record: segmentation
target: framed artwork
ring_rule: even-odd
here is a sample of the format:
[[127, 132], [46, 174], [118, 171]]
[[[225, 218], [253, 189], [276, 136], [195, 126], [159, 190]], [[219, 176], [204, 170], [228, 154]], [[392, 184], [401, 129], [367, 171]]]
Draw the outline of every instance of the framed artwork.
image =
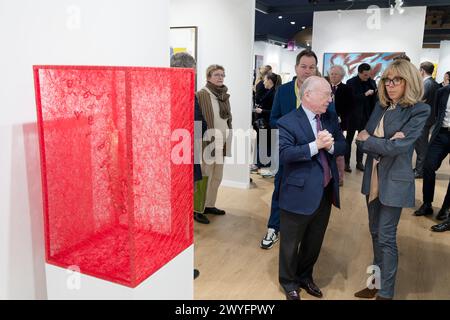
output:
[[331, 66], [336, 65], [341, 65], [344, 69], [346, 73], [343, 80], [344, 84], [349, 79], [357, 75], [358, 71], [357, 72], [358, 66], [362, 63], [368, 63], [371, 67], [371, 78], [378, 82], [384, 70], [395, 57], [404, 53], [402, 52], [364, 52], [362, 53], [324, 53], [323, 66], [323, 76], [328, 75], [328, 72]]
[[260, 55], [255, 55], [255, 69], [257, 73], [259, 69], [262, 65], [263, 67], [264, 56]]
[[193, 56], [197, 60], [197, 26], [187, 26], [185, 27], [170, 27], [170, 34], [169, 38], [170, 48], [170, 56], [176, 53], [181, 52], [186, 52]]

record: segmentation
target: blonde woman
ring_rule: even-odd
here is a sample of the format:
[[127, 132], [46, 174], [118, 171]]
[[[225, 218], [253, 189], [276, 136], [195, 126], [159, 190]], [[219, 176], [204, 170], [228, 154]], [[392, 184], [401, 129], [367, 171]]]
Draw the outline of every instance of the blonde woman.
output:
[[206, 72], [207, 84], [201, 90], [196, 93], [202, 114], [207, 124], [207, 134], [211, 141], [203, 145], [208, 149], [204, 150], [207, 157], [202, 161], [202, 174], [208, 177], [208, 183], [204, 214], [224, 215], [226, 212], [215, 207], [218, 189], [222, 180], [224, 157], [230, 156], [229, 151], [231, 143], [231, 139], [232, 119], [228, 90], [224, 84], [225, 72], [224, 67], [215, 64], [208, 67]]
[[398, 255], [396, 235], [402, 208], [415, 206], [415, 190], [414, 173], [412, 167], [412, 158], [415, 142], [419, 137], [427, 119], [430, 113], [430, 106], [420, 102], [424, 91], [422, 79], [418, 70], [408, 60], [400, 59], [391, 63], [384, 72], [378, 86], [378, 92], [379, 100], [364, 130], [359, 133], [357, 137], [358, 148], [368, 155], [363, 178], [362, 192], [366, 197], [368, 209], [369, 227], [372, 238], [374, 256], [373, 265], [380, 267], [380, 288], [369, 287], [355, 293], [355, 297], [366, 298], [376, 298], [380, 300], [388, 300], [393, 299], [398, 262]]

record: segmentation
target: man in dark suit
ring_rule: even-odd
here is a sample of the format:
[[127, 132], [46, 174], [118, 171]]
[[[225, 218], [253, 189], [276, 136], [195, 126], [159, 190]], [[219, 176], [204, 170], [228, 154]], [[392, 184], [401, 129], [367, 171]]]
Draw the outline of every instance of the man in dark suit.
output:
[[[353, 91], [354, 101], [354, 110], [350, 117], [349, 127], [347, 131], [346, 142], [347, 140], [347, 152], [345, 156], [345, 163], [346, 161], [345, 171], [351, 172], [350, 164], [351, 148], [354, 137], [356, 131], [360, 132], [364, 129], [376, 103], [376, 97], [377, 87], [375, 81], [369, 77], [371, 68], [369, 64], [363, 63], [358, 66], [358, 75], [348, 80], [347, 85], [351, 87]], [[356, 152], [356, 158], [357, 162], [356, 167], [359, 171], [364, 171], [363, 158], [363, 153], [357, 149]]]
[[[195, 100], [194, 101], [194, 139], [202, 141], [203, 134], [206, 132], [207, 128], [206, 122], [203, 117], [199, 106], [198, 101], [196, 96], [194, 96]], [[189, 54], [185, 52], [180, 52], [173, 55], [170, 60], [170, 66], [174, 68], [191, 68], [196, 69], [196, 62], [194, 58]], [[194, 162], [194, 190], [196, 186], [195, 182], [201, 180], [202, 180], [202, 176], [200, 164]], [[209, 220], [203, 214], [194, 212], [194, 219], [201, 223], [208, 224]], [[194, 269], [194, 279], [198, 277], [200, 273], [198, 269]], [[195, 142], [194, 143], [194, 154], [201, 153], [201, 149], [197, 150]]]
[[322, 292], [314, 282], [312, 275], [314, 265], [318, 258], [329, 219], [332, 203], [339, 208], [339, 179], [335, 157], [344, 154], [346, 146], [345, 139], [340, 129], [337, 115], [327, 109], [332, 100], [330, 84], [324, 79], [317, 76], [313, 76], [304, 81], [300, 91], [301, 104], [297, 110], [292, 111], [283, 117], [277, 122], [279, 130], [280, 162], [283, 166], [279, 199], [281, 221], [280, 228], [281, 235], [279, 261], [279, 281], [285, 292], [288, 300], [300, 300], [299, 288], [303, 288], [310, 294], [317, 297], [322, 297]]
[[[350, 117], [354, 110], [354, 101], [352, 89], [347, 85], [341, 82], [345, 75], [345, 69], [340, 65], [333, 65], [329, 71], [329, 79], [332, 90], [335, 107], [336, 112], [339, 118], [341, 130], [346, 131], [348, 130], [350, 121]], [[344, 156], [340, 156], [336, 158], [339, 172], [339, 185], [342, 186], [344, 181]]]
[[[273, 130], [277, 128], [277, 121], [283, 116], [294, 110], [300, 106], [300, 101], [299, 89], [305, 80], [309, 77], [316, 74], [317, 70], [317, 58], [314, 52], [310, 50], [303, 50], [297, 55], [295, 68], [296, 76], [293, 80], [279, 87], [276, 91], [270, 117], [270, 126]], [[278, 201], [279, 197], [280, 178], [281, 178], [283, 167], [280, 165], [274, 179], [274, 189], [272, 197], [271, 208], [267, 232], [260, 244], [261, 249], [270, 249], [279, 239], [278, 235], [280, 228], [280, 214]], [[272, 164], [277, 162], [272, 159]], [[276, 137], [273, 138], [275, 143]], [[272, 145], [276, 145], [274, 142]]]
[[423, 130], [421, 135], [415, 144], [416, 158], [416, 165], [414, 170], [415, 178], [423, 178], [423, 167], [428, 146], [428, 142], [431, 127], [435, 124], [436, 118], [435, 101], [436, 93], [439, 88], [439, 84], [432, 78], [432, 74], [434, 70], [434, 65], [430, 62], [421, 62], [419, 70], [421, 74], [423, 79], [424, 89], [424, 94], [423, 98], [425, 103], [431, 107], [431, 112], [429, 117]]
[[[431, 136], [430, 142], [425, 159], [423, 174], [423, 187], [422, 191], [423, 195], [423, 204], [414, 214], [418, 216], [432, 215], [433, 211], [432, 204], [434, 196], [436, 172], [440, 167], [442, 162], [450, 152], [450, 85], [437, 90], [435, 105], [437, 112], [437, 120]], [[437, 219], [442, 220], [447, 218], [448, 211], [443, 206], [437, 215]], [[450, 222], [447, 227], [450, 228]]]

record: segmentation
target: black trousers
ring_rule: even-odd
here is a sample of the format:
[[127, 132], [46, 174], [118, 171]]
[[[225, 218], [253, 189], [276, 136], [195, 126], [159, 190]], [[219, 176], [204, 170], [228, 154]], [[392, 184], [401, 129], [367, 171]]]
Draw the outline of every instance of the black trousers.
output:
[[287, 292], [298, 290], [301, 282], [307, 279], [312, 279], [313, 268], [318, 258], [328, 224], [331, 210], [332, 198], [332, 180], [325, 189], [321, 202], [317, 210], [311, 215], [303, 215], [290, 212], [280, 209], [280, 216], [281, 221], [280, 228], [280, 242], [279, 265], [279, 281], [284, 290]]
[[423, 168], [428, 147], [430, 130], [432, 126], [433, 125], [425, 125], [422, 132], [421, 136], [416, 140], [414, 147], [417, 155], [415, 168], [417, 173], [422, 174], [423, 174]]
[[[346, 140], [347, 147], [345, 155], [345, 164], [348, 165], [350, 164], [351, 150], [351, 148], [356, 131], [358, 131], [359, 132], [363, 130], [359, 130], [350, 127], [347, 131]], [[363, 152], [361, 151], [357, 148], [356, 153], [356, 159], [357, 163], [362, 163], [363, 159]]]
[[433, 201], [434, 196], [435, 186], [436, 171], [441, 167], [442, 161], [446, 158], [450, 151], [450, 131], [444, 128], [441, 128], [438, 134], [430, 144], [428, 148], [425, 160], [423, 172], [423, 202], [431, 204]]

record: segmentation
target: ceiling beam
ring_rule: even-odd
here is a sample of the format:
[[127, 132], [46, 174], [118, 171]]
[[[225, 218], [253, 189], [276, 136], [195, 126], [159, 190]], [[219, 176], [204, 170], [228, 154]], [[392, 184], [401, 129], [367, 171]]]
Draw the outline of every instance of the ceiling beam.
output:
[[[316, 11], [329, 11], [342, 10], [365, 9], [372, 5], [375, 5], [381, 8], [388, 8], [390, 4], [395, 5], [395, 0], [365, 0], [338, 2], [334, 1], [330, 2], [327, 0], [319, 0], [317, 4], [311, 4], [291, 6], [267, 6], [261, 0], [256, 0], [256, 10], [268, 14], [295, 14], [310, 13]], [[431, 0], [426, 2], [426, 6], [449, 6], [449, 0]], [[404, 4], [403, 7], [420, 6], [424, 6], [424, 0], [404, 0]]]

